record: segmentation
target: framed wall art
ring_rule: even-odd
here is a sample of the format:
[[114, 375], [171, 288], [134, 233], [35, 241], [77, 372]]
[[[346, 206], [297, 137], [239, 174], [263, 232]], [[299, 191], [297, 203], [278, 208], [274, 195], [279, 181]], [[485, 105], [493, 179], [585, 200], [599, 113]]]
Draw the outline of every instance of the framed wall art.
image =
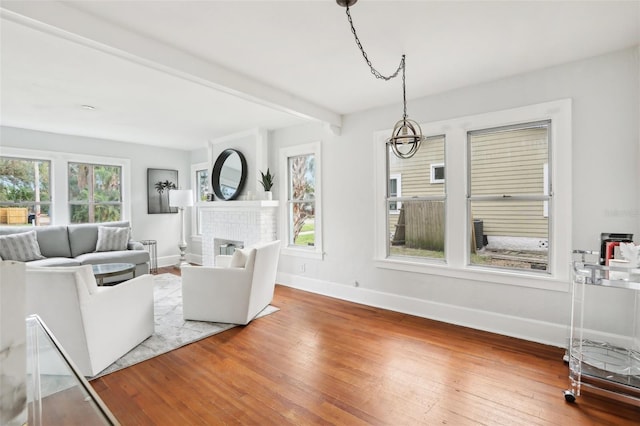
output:
[[178, 207], [169, 207], [169, 191], [172, 189], [178, 189], [178, 171], [176, 170], [147, 168], [148, 214], [157, 214], [178, 213]]

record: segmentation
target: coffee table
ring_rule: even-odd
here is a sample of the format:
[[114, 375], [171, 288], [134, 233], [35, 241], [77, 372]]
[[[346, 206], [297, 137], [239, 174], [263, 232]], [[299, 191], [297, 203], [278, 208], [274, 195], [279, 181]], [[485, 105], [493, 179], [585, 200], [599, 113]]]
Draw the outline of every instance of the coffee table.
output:
[[109, 263], [105, 264], [98, 264], [92, 265], [93, 273], [96, 279], [99, 286], [102, 286], [104, 283], [104, 278], [127, 274], [131, 273], [133, 278], [135, 278], [136, 274], [135, 272], [136, 266], [135, 264], [125, 263]]

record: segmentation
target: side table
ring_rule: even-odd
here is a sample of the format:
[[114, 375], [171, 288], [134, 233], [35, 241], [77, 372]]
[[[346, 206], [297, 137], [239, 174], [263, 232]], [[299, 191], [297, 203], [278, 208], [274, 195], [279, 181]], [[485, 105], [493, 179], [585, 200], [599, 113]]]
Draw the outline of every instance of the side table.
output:
[[139, 242], [144, 245], [146, 250], [149, 252], [150, 258], [150, 273], [157, 273], [157, 240], [143, 240]]

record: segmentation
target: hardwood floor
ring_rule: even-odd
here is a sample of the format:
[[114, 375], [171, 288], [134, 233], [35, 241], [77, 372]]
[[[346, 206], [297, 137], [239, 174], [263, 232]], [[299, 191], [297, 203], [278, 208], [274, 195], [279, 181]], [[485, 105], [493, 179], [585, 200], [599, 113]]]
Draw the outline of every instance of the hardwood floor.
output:
[[562, 360], [563, 350], [557, 348], [329, 298], [277, 285], [273, 303], [281, 311], [254, 321], [245, 327], [238, 327], [90, 382], [123, 425], [328, 424], [353, 425], [638, 425], [640, 421], [640, 408], [586, 394], [573, 404], [565, 402], [561, 392], [568, 387], [568, 367]]

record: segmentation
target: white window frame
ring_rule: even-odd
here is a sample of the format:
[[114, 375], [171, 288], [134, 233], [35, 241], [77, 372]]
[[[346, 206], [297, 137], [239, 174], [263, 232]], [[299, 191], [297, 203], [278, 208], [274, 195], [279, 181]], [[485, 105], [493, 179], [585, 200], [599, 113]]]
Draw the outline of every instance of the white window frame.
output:
[[[556, 101], [430, 123], [421, 124], [423, 134], [444, 134], [446, 138], [445, 152], [447, 176], [456, 177], [447, 181], [447, 198], [445, 244], [446, 263], [431, 263], [417, 259], [388, 258], [386, 252], [386, 162], [385, 142], [391, 129], [374, 133], [374, 170], [376, 193], [374, 210], [375, 222], [375, 266], [382, 268], [445, 276], [471, 280], [567, 292], [570, 278], [572, 198], [571, 192], [572, 188], [572, 104], [570, 98]], [[554, 159], [550, 165], [550, 178], [554, 184], [553, 191], [554, 202], [549, 206], [551, 219], [550, 230], [549, 275], [516, 270], [501, 270], [470, 265], [469, 243], [472, 229], [467, 216], [467, 131], [545, 120], [551, 120], [550, 138], [556, 142], [551, 145], [550, 157]]]
[[445, 163], [432, 163], [430, 167], [430, 183], [433, 184], [441, 184], [445, 183], [445, 178], [439, 179], [438, 180], [435, 176], [435, 169], [439, 167], [445, 167]]
[[[543, 195], [548, 196], [550, 195], [549, 190], [549, 165], [547, 161], [543, 166]], [[545, 200], [543, 206], [543, 217], [549, 217], [549, 201]]]
[[[323, 226], [322, 216], [322, 165], [321, 142], [317, 141], [312, 143], [288, 147], [280, 149], [279, 154], [279, 167], [281, 179], [279, 179], [279, 193], [282, 199], [280, 207], [280, 229], [279, 231], [280, 239], [284, 244], [280, 254], [322, 260], [324, 255], [323, 248], [322, 230]], [[315, 237], [314, 246], [310, 247], [295, 246], [289, 244], [290, 239], [289, 236], [290, 232], [288, 192], [289, 172], [289, 158], [311, 154], [315, 155]]]
[[[42, 206], [46, 204], [49, 208], [49, 218], [51, 222], [50, 224], [53, 224], [53, 164], [51, 160], [47, 158], [41, 156], [28, 158], [24, 157], [20, 157], [13, 155], [6, 155], [4, 150], [0, 152], [0, 157], [11, 158], [16, 160], [33, 161], [47, 162], [49, 166], [50, 199], [51, 200], [37, 203], [36, 204], [36, 200], [24, 202], [28, 205], [33, 205], [35, 209], [36, 205]], [[1, 226], [10, 226], [7, 224], [2, 224]]]
[[[117, 204], [113, 202], [106, 202], [96, 203], [95, 200], [89, 200], [85, 203], [81, 201], [72, 201], [71, 199], [67, 199], [68, 209], [70, 214], [69, 219], [71, 222], [71, 214], [72, 206], [85, 206], [89, 209], [90, 204], [94, 204], [94, 206], [115, 205], [119, 205], [122, 212], [123, 205], [122, 196], [122, 176], [123, 170], [122, 166], [116, 166], [112, 164], [81, 163], [76, 161], [67, 161], [67, 190], [69, 190], [69, 185], [70, 165], [73, 164], [80, 166], [87, 166], [91, 167], [91, 172], [95, 174], [95, 167], [118, 167], [120, 171], [120, 195], [121, 199]], [[121, 216], [118, 220], [122, 220], [122, 213]], [[95, 181], [93, 183], [95, 186]]]
[[131, 203], [131, 160], [123, 158], [90, 155], [62, 152], [3, 147], [0, 151], [0, 156], [46, 160], [51, 161], [51, 221], [50, 225], [70, 225], [70, 213], [68, 195], [68, 171], [69, 163], [77, 163], [96, 164], [121, 167], [122, 173], [121, 179], [122, 191], [122, 221], [130, 221]]
[[199, 225], [201, 221], [201, 208], [206, 203], [198, 199], [198, 192], [199, 186], [196, 177], [197, 171], [206, 170], [209, 172], [209, 193], [211, 193], [211, 167], [208, 162], [202, 162], [191, 165], [191, 175], [190, 182], [194, 197], [194, 208], [191, 209], [191, 236], [192, 242], [202, 242], [202, 235], [199, 229]]
[[[402, 176], [401, 172], [396, 174], [391, 174], [389, 178], [390, 180], [394, 180], [395, 179], [397, 183], [396, 184], [397, 191], [396, 196], [393, 198], [398, 198], [402, 197]], [[399, 215], [401, 207], [402, 207], [402, 202], [400, 201], [396, 201], [396, 209], [394, 210], [389, 210], [389, 214], [398, 215]]]
[[[473, 181], [471, 177], [472, 167], [471, 161], [473, 149], [473, 137], [481, 135], [495, 135], [501, 132], [521, 131], [524, 130], [544, 128], [546, 130], [547, 160], [546, 166], [551, 158], [551, 153], [553, 150], [553, 142], [550, 131], [552, 124], [550, 120], [535, 122], [524, 122], [506, 126], [500, 126], [496, 128], [484, 128], [476, 129], [467, 133], [467, 211], [469, 224], [473, 221], [472, 206], [474, 202], [492, 201], [504, 207], [509, 205], [509, 202], [514, 201], [544, 202], [546, 206], [552, 199], [548, 191], [544, 190], [542, 194], [538, 193], [519, 193], [516, 189], [512, 189], [513, 193], [504, 193], [492, 187], [492, 192], [477, 194], [472, 191]], [[527, 273], [550, 274], [550, 266], [547, 264], [547, 268], [543, 270], [532, 269], [528, 270], [524, 268], [510, 267], [505, 268], [519, 271]], [[492, 269], [496, 267], [491, 265], [478, 263], [473, 264], [469, 258], [469, 263], [475, 266]], [[547, 226], [548, 234], [547, 241], [553, 241], [551, 226]], [[544, 179], [544, 186], [548, 189], [549, 183], [546, 175]], [[548, 250], [547, 257], [547, 261], [551, 263], [551, 250]]]

